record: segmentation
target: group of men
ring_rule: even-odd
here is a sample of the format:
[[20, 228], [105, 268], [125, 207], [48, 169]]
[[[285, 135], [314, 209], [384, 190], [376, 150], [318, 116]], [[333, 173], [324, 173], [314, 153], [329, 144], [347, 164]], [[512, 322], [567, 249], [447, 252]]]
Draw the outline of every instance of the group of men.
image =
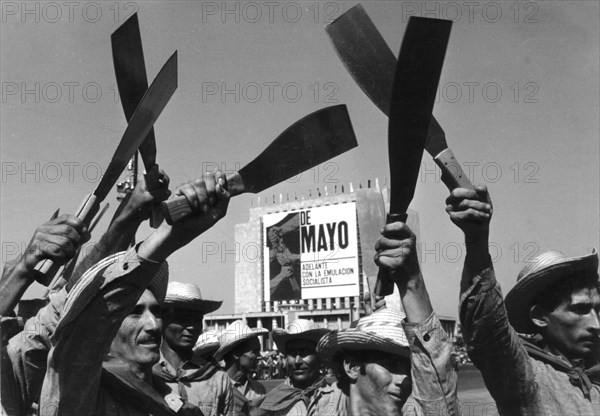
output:
[[[147, 219], [153, 206], [169, 197], [169, 178], [161, 171], [163, 187], [148, 192], [142, 180], [101, 239], [69, 275], [52, 287], [45, 305], [22, 325], [12, 311], [25, 291], [38, 277], [35, 266], [46, 258], [64, 265], [90, 237], [86, 226], [76, 217], [64, 214], [38, 227], [25, 253], [16, 263], [6, 264], [0, 285], [0, 314], [2, 318], [1, 397], [3, 415], [286, 415], [343, 416], [420, 414], [459, 415], [463, 413], [457, 397], [458, 378], [451, 361], [452, 341], [443, 329], [431, 306], [416, 252], [416, 237], [404, 222], [386, 224], [376, 245], [375, 262], [397, 286], [404, 311], [381, 307], [351, 324], [350, 328], [331, 330], [301, 319], [271, 333], [279, 350], [285, 355], [288, 378], [270, 392], [252, 377], [260, 350], [259, 338], [267, 332], [237, 321], [218, 333], [202, 334], [203, 315], [218, 309], [222, 303], [203, 299], [197, 284], [169, 281], [168, 257], [217, 223], [227, 213], [229, 197], [225, 175], [219, 171], [178, 187], [174, 194], [186, 196], [195, 213], [172, 225], [164, 223], [142, 242], [128, 248], [140, 224]], [[460, 287], [459, 315], [469, 355], [481, 373], [501, 415], [598, 415], [600, 410], [600, 301], [597, 253], [569, 258], [557, 252], [542, 253], [524, 267], [514, 287], [503, 300], [488, 252], [489, 225], [493, 210], [486, 187], [471, 190], [458, 188], [447, 199], [446, 208], [451, 220], [464, 232], [467, 253]], [[336, 381], [324, 377], [326, 366], [334, 371]]]

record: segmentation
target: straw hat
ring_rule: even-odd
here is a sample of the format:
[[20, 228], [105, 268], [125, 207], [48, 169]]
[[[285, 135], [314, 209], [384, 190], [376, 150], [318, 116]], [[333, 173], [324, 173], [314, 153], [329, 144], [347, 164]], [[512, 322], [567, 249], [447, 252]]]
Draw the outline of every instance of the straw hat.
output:
[[200, 335], [193, 349], [193, 355], [208, 358], [212, 358], [215, 352], [219, 349], [220, 345], [218, 337], [220, 332], [216, 330], [211, 330], [213, 331], [208, 331]]
[[[115, 273], [105, 276], [104, 273], [105, 269], [120, 262], [123, 269], [128, 265], [129, 259], [121, 253], [117, 253], [98, 262], [84, 273], [71, 290], [61, 313], [61, 317], [55, 331], [56, 334], [75, 319], [88, 304], [95, 297], [118, 277]], [[168, 263], [164, 260], [146, 289], [151, 291], [160, 305], [164, 301], [167, 289], [169, 274], [169, 270]]]
[[541, 253], [523, 267], [518, 276], [516, 285], [509, 291], [505, 299], [505, 303], [509, 321], [516, 331], [526, 333], [536, 332], [529, 315], [530, 309], [536, 296], [551, 285], [565, 278], [582, 278], [598, 274], [598, 252], [594, 249], [591, 254], [578, 257], [567, 258], [563, 253], [556, 251], [550, 251]]
[[237, 346], [244, 342], [268, 333], [266, 329], [251, 328], [241, 320], [237, 320], [224, 329], [218, 337], [220, 347], [215, 354], [215, 358], [218, 362], [223, 359], [225, 355]]
[[354, 322], [350, 328], [332, 332], [322, 337], [317, 346], [317, 351], [326, 363], [331, 363], [336, 352], [343, 350], [359, 351], [364, 350], [372, 350], [384, 352], [406, 357], [409, 357], [409, 344], [402, 326], [402, 322], [405, 317], [404, 313], [388, 308], [384, 308]]
[[167, 291], [163, 306], [165, 308], [169, 307], [199, 311], [205, 313], [210, 313], [215, 311], [222, 305], [222, 301], [216, 301], [203, 299], [199, 287], [192, 283], [170, 282], [168, 285]]
[[274, 341], [281, 352], [285, 354], [287, 353], [285, 347], [289, 340], [306, 340], [311, 341], [317, 344], [321, 337], [330, 332], [330, 330], [325, 328], [320, 327], [312, 321], [304, 319], [298, 319], [290, 323], [289, 323], [285, 330], [278, 328], [272, 331]]

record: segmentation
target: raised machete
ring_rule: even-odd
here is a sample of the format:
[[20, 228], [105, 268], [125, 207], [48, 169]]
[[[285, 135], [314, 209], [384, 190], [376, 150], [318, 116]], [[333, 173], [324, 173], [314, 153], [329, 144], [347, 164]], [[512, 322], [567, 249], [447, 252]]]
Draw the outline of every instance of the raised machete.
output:
[[[137, 13], [135, 13], [111, 35], [113, 61], [119, 94], [126, 119], [129, 122], [148, 87], [148, 83], [139, 24]], [[153, 127], [140, 146], [139, 150], [146, 170], [145, 178], [147, 190], [151, 191], [160, 186], [160, 179], [158, 175], [158, 166], [156, 162], [156, 142]], [[155, 229], [162, 221], [161, 211], [153, 208], [150, 220], [150, 226]], [[124, 200], [118, 211], [128, 202]]]
[[[237, 173], [227, 176], [227, 187], [232, 197], [244, 193], [257, 193], [333, 158], [357, 146], [357, 142], [345, 104], [321, 109], [306, 116], [293, 124], [282, 133], [259, 155], [252, 161], [240, 169]], [[162, 202], [163, 211], [166, 221], [171, 224], [191, 213], [192, 209], [184, 195]]]
[[[407, 217], [406, 213], [414, 194], [437, 89], [452, 25], [452, 21], [417, 17], [412, 16], [409, 20], [403, 39], [396, 68], [389, 110], [388, 139], [388, 151], [390, 166], [391, 193], [389, 213], [386, 222], [406, 221]], [[380, 268], [375, 291], [376, 295], [385, 296], [393, 293], [394, 285]]]
[[[177, 52], [175, 52], [164, 65], [149, 88], [144, 95], [133, 115], [124, 133], [108, 167], [93, 193], [86, 197], [75, 215], [89, 226], [93, 218], [99, 210], [99, 206], [113, 187], [129, 161], [149, 132], [170, 99], [177, 87]], [[46, 258], [36, 266], [37, 275], [36, 280], [46, 286], [51, 282], [53, 277], [61, 266]]]
[[[353, 78], [362, 90], [383, 113], [389, 116], [392, 88], [397, 60], [389, 47], [362, 6], [358, 4], [350, 9], [326, 27], [327, 32], [339, 57]], [[442, 180], [450, 190], [459, 187], [473, 189], [473, 186], [457, 161], [451, 149], [448, 148], [443, 130], [432, 114], [425, 147], [442, 171]]]

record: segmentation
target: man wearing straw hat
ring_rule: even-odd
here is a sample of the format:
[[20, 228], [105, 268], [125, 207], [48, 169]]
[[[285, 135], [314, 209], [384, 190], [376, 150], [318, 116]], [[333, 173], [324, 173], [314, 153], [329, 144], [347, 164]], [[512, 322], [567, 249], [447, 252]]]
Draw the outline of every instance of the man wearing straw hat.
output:
[[201, 414], [198, 408], [169, 395], [170, 389], [163, 381], [152, 376], [152, 367], [160, 358], [162, 311], [161, 305], [167, 289], [167, 257], [213, 226], [227, 211], [229, 195], [225, 187], [225, 175], [220, 171], [180, 186], [175, 195], [184, 195], [196, 212], [172, 225], [164, 223], [144, 241], [126, 252], [118, 253], [103, 260], [87, 271], [71, 290], [54, 333], [40, 401], [40, 415], [144, 415], [165, 416], [177, 414]]
[[[487, 386], [502, 415], [598, 415], [600, 407], [600, 302], [597, 252], [582, 256], [569, 258], [555, 251], [541, 253], [524, 266], [517, 278], [517, 282], [503, 301], [500, 287], [496, 279], [488, 250], [489, 224], [493, 209], [486, 187], [478, 187], [474, 190], [455, 189], [447, 199], [447, 210], [452, 221], [464, 231], [467, 251], [461, 285], [460, 317], [470, 357], [481, 372]], [[526, 339], [518, 334], [527, 334]]]
[[253, 401], [262, 398], [266, 393], [265, 387], [251, 377], [256, 370], [261, 347], [258, 337], [267, 334], [268, 330], [251, 328], [241, 320], [237, 320], [225, 328], [219, 336], [220, 348], [215, 354], [216, 361], [225, 360], [225, 371], [233, 383], [235, 414], [246, 414], [250, 406], [254, 405]]
[[322, 337], [316, 350], [338, 376], [338, 383], [319, 390], [309, 408], [308, 415], [313, 416], [403, 415], [422, 414], [461, 415], [461, 410], [456, 396], [457, 376], [451, 364], [452, 343], [432, 309], [421, 272], [416, 252], [416, 237], [404, 222], [388, 223], [382, 231], [383, 235], [377, 243], [375, 261], [397, 285], [405, 313], [387, 308], [383, 308], [354, 322], [350, 328], [332, 332]]
[[162, 329], [163, 341], [161, 347], [161, 359], [153, 368], [154, 376], [166, 382], [174, 393], [178, 394], [184, 402], [191, 403], [199, 407], [205, 416], [233, 415], [233, 400], [232, 385], [226, 373], [220, 370], [216, 361], [201, 358], [198, 354], [194, 357], [193, 350], [203, 328], [203, 319], [205, 314], [216, 311], [223, 302], [203, 299], [199, 287], [192, 283], [170, 282], [163, 305], [163, 325]]
[[309, 404], [318, 388], [324, 387], [328, 384], [321, 373], [322, 362], [316, 351], [317, 344], [321, 337], [331, 331], [325, 328], [321, 328], [313, 322], [305, 319], [297, 319], [289, 324], [285, 330], [277, 328], [272, 331], [273, 339], [280, 351], [285, 355], [288, 373], [288, 378], [272, 390], [263, 398], [262, 403], [258, 406], [256, 414], [260, 416], [295, 416], [306, 415]]

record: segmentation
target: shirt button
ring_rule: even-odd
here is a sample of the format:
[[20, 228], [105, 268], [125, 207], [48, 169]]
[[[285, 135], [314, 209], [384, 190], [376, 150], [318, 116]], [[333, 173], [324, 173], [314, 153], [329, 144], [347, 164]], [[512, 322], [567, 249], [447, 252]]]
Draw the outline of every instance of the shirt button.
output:
[[423, 337], [424, 341], [427, 342], [430, 340], [430, 336], [429, 334], [425, 334]]
[[124, 270], [128, 270], [129, 266], [129, 265], [127, 262], [123, 264], [123, 268]]

